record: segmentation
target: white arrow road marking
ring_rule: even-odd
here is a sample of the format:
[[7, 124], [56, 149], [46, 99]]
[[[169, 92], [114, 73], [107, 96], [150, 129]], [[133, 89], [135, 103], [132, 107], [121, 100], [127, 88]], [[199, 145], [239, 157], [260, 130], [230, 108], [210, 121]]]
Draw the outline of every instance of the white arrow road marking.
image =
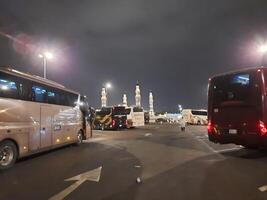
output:
[[76, 189], [83, 183], [86, 181], [90, 181], [99, 182], [101, 174], [102, 166], [101, 166], [93, 170], [91, 170], [73, 177], [65, 180], [66, 181], [77, 181], [59, 193], [48, 199], [51, 200], [62, 200]]
[[258, 188], [261, 192], [263, 192], [267, 191], [267, 185], [265, 185]]

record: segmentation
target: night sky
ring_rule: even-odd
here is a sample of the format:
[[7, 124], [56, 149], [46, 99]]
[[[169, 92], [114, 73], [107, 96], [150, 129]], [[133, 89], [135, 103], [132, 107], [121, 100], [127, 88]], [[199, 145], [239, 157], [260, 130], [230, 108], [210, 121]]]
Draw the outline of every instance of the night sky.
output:
[[55, 54], [55, 58], [48, 63], [48, 78], [63, 84], [88, 96], [90, 104], [95, 107], [100, 107], [100, 91], [104, 83], [108, 81], [112, 83], [113, 87], [109, 92], [111, 104], [119, 104], [122, 100], [122, 94], [126, 93], [128, 97], [128, 104], [134, 104], [134, 92], [137, 79], [141, 85], [142, 101], [143, 108], [148, 108], [148, 91], [153, 90], [156, 111], [176, 111], [178, 103], [189, 108], [205, 108], [207, 103], [207, 83], [210, 76], [221, 72], [259, 65], [262, 58], [257, 51], [257, 47], [267, 38], [267, 0], [261, 0], [68, 0], [0, 0], [0, 65], [9, 66], [22, 71], [42, 75], [42, 62], [38, 56], [38, 52], [48, 49]]

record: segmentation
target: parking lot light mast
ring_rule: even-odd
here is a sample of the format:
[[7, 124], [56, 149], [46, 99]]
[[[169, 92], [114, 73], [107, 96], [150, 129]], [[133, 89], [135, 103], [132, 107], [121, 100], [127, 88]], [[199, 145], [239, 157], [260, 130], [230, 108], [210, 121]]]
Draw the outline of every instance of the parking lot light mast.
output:
[[40, 52], [39, 57], [43, 59], [43, 65], [44, 77], [46, 80], [47, 76], [47, 60], [49, 60], [53, 58], [53, 54], [49, 52], [44, 52], [46, 53], [41, 53]]

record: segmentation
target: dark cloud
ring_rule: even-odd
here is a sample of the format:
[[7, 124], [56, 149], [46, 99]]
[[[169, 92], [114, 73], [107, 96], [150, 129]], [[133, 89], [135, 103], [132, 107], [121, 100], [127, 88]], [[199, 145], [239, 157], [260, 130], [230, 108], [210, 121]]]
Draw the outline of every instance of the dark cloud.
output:
[[259, 64], [260, 58], [253, 52], [257, 43], [265, 40], [267, 32], [266, 24], [267, 16], [267, 2], [263, 0], [228, 0], [224, 1], [218, 0], [94, 0], [65, 1], [61, 0], [26, 0], [14, 1], [0, 0], [0, 30], [15, 37], [22, 33], [30, 37], [30, 41], [36, 45], [35, 51], [30, 54], [25, 54], [15, 51], [13, 42], [0, 35], [0, 52], [2, 65], [11, 65], [20, 70], [27, 71], [41, 75], [42, 69], [41, 64], [36, 55], [40, 48], [53, 49], [57, 57], [49, 63], [49, 69], [48, 74], [50, 78], [88, 95], [92, 105], [98, 107], [100, 103], [100, 89], [105, 81], [111, 81], [115, 87], [110, 91], [111, 103], [116, 104], [121, 102], [123, 92], [127, 93], [130, 103], [134, 103], [134, 86], [138, 79], [141, 84], [143, 106], [147, 107], [148, 101], [148, 90], [153, 90], [155, 98], [156, 110], [175, 110], [178, 103], [191, 107], [206, 107], [206, 90], [208, 77], [216, 73]]

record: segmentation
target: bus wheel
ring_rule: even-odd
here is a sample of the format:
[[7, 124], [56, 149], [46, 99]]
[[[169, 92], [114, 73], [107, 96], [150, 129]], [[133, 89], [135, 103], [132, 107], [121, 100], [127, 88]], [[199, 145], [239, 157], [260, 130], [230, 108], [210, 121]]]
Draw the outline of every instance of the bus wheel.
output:
[[83, 143], [83, 132], [80, 130], [77, 134], [77, 140], [76, 144], [79, 145]]
[[16, 145], [11, 141], [7, 140], [0, 143], [0, 170], [8, 169], [9, 168], [13, 166], [17, 159], [18, 155], [18, 153]]

